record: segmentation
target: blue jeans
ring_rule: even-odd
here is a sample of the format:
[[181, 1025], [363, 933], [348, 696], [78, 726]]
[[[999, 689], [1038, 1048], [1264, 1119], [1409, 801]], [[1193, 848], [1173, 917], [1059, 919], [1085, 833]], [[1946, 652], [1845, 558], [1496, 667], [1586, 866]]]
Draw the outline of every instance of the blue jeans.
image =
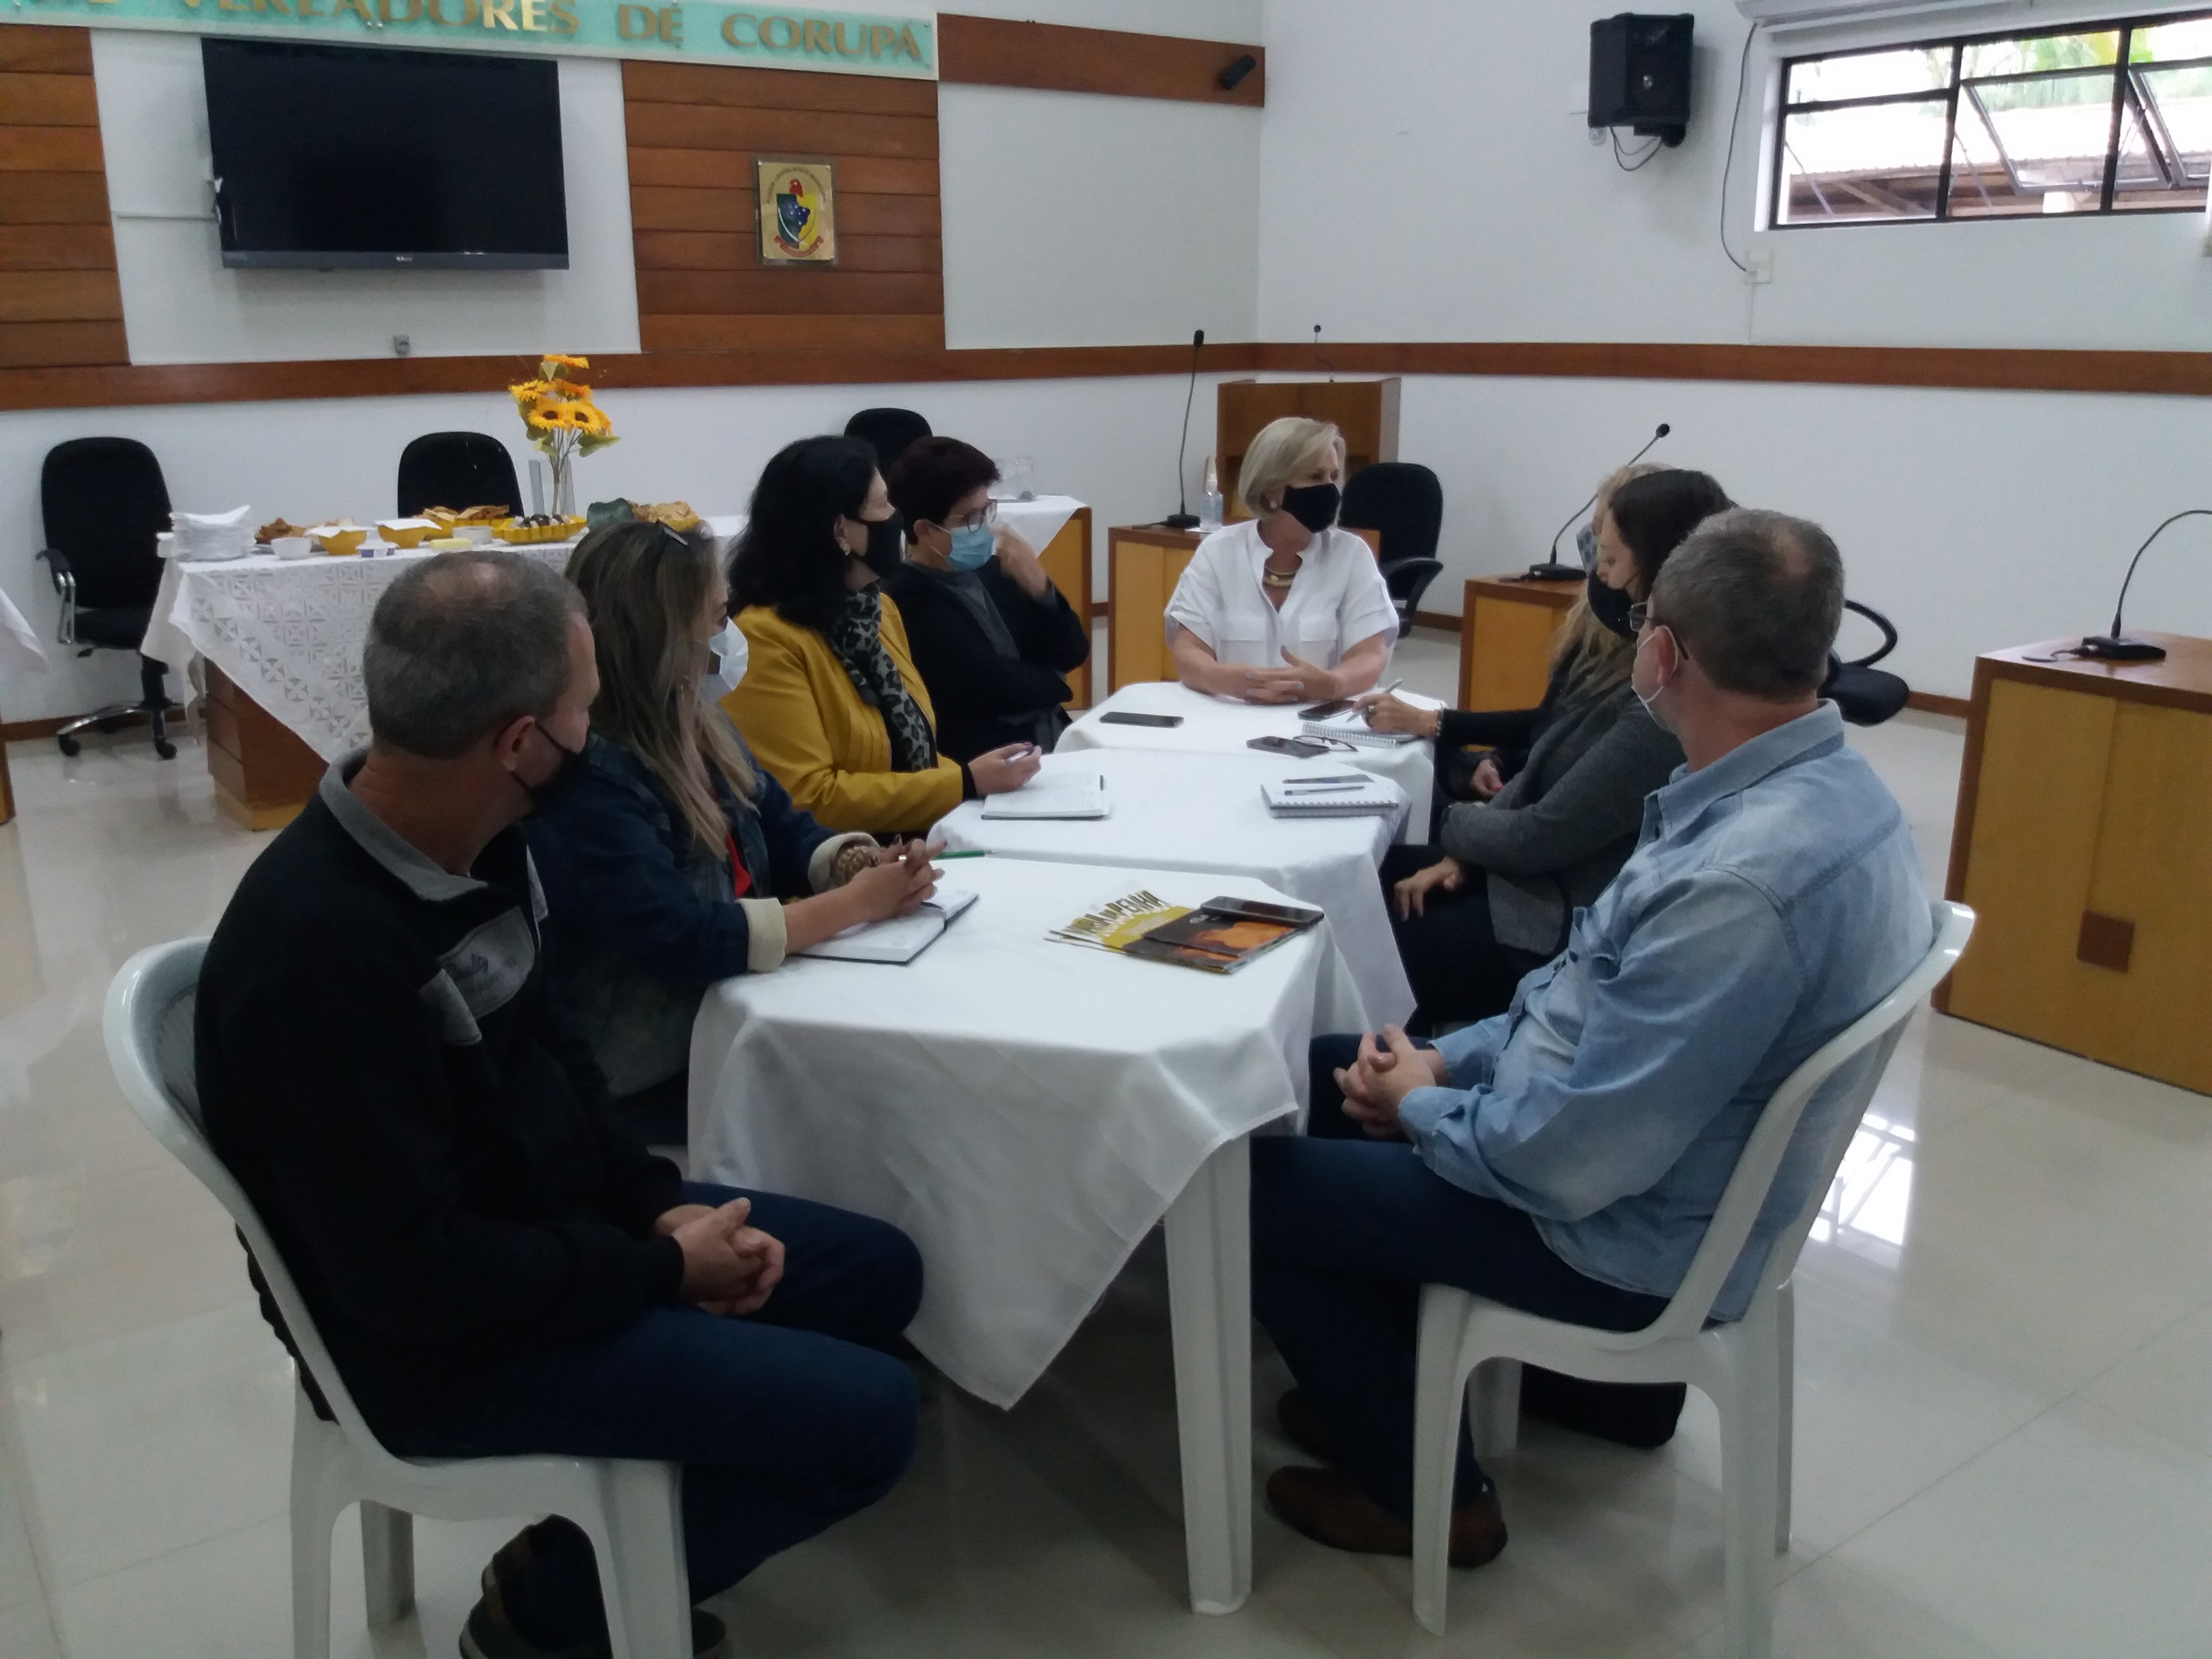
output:
[[[751, 1222], [785, 1243], [786, 1275], [757, 1315], [729, 1320], [690, 1307], [659, 1307], [602, 1341], [507, 1360], [411, 1411], [408, 1425], [381, 1432], [392, 1450], [411, 1456], [480, 1456], [546, 1453], [679, 1462], [688, 1572], [695, 1601], [720, 1593], [767, 1559], [882, 1498], [904, 1474], [916, 1447], [918, 1393], [910, 1372], [885, 1352], [915, 1313], [921, 1289], [921, 1261], [907, 1236], [889, 1224], [796, 1198], [687, 1182], [686, 1200], [715, 1206], [741, 1195], [752, 1198]], [[562, 1520], [533, 1533], [531, 1567], [507, 1599], [511, 1619], [531, 1640], [549, 1646], [588, 1644], [605, 1626], [591, 1545], [580, 1529]]]
[[[1370, 1498], [1401, 1519], [1411, 1516], [1414, 1368], [1419, 1288], [1425, 1283], [1447, 1283], [1531, 1313], [1607, 1329], [1636, 1330], [1653, 1322], [1666, 1299], [1607, 1285], [1577, 1272], [1547, 1246], [1527, 1213], [1455, 1187], [1425, 1166], [1403, 1141], [1371, 1141], [1343, 1113], [1333, 1073], [1356, 1057], [1357, 1036], [1316, 1037], [1310, 1048], [1312, 1087], [1308, 1138], [1255, 1138], [1251, 1144], [1254, 1309], [1293, 1374], [1328, 1419], [1347, 1468]], [[1488, 1489], [1462, 1428], [1458, 1454], [1456, 1503], [1467, 1503]]]

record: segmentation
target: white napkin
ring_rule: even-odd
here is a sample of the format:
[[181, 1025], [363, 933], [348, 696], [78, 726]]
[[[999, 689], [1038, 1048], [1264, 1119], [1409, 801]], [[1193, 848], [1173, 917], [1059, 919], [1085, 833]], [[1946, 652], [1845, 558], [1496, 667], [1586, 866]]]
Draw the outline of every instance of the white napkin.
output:
[[176, 540], [176, 558], [212, 562], [244, 556], [252, 546], [252, 506], [246, 505], [222, 514], [198, 514], [173, 511], [171, 516]]

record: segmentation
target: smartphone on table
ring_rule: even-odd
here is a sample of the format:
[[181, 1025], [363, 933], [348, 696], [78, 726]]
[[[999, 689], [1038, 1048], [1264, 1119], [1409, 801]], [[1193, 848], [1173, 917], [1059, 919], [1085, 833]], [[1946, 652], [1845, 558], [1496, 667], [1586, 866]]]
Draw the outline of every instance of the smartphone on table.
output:
[[1184, 716], [1116, 710], [1104, 713], [1100, 717], [1101, 722], [1158, 728], [1178, 727], [1184, 723]]
[[1345, 697], [1310, 706], [1298, 711], [1300, 719], [1307, 720], [1318, 720], [1329, 719], [1347, 712], [1356, 706], [1356, 698]]

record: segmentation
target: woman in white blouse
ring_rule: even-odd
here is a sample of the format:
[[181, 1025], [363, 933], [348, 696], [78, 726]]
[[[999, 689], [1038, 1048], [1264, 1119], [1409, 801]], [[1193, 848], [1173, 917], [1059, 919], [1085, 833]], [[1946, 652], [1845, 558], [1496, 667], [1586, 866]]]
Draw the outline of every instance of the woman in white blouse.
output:
[[1352, 696], [1373, 688], [1385, 670], [1398, 629], [1396, 612], [1374, 556], [1361, 538], [1335, 526], [1346, 453], [1342, 436], [1333, 424], [1293, 416], [1273, 421], [1255, 437], [1239, 470], [1237, 493], [1255, 518], [1218, 530], [1201, 542], [1166, 608], [1171, 648], [1182, 684], [1197, 690], [1262, 704]]

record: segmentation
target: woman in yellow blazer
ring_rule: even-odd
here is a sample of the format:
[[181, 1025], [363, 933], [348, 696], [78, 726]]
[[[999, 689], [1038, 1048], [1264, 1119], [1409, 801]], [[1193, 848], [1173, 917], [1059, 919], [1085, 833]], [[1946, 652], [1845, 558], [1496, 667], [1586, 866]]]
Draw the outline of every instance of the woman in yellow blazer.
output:
[[1011, 744], [962, 764], [937, 753], [933, 706], [911, 658], [897, 606], [877, 591], [882, 572], [896, 566], [904, 538], [871, 451], [858, 440], [822, 435], [787, 445], [764, 468], [730, 566], [729, 584], [734, 619], [748, 646], [745, 676], [722, 702], [758, 758], [798, 804], [829, 828], [885, 836], [923, 832], [963, 799], [1016, 789], [1037, 770], [1041, 757], [1033, 745]]

